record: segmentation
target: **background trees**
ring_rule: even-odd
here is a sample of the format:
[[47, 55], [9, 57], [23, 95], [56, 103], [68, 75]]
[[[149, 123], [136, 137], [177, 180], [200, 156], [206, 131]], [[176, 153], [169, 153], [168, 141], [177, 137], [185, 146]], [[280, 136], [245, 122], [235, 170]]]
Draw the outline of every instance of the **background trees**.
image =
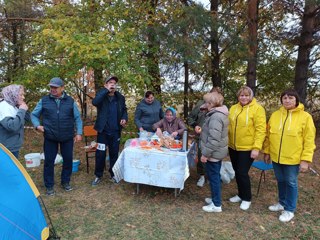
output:
[[229, 106], [235, 99], [235, 93], [240, 85], [247, 84], [256, 89], [256, 94], [269, 105], [281, 91], [289, 87], [295, 87], [308, 107], [312, 107], [319, 90], [319, 34], [320, 18], [319, 14], [320, 2], [315, 0], [296, 1], [288, 0], [253, 0], [243, 1], [211, 0], [209, 6], [203, 6], [196, 1], [188, 0], [175, 1], [171, 0], [125, 1], [121, 0], [109, 1], [85, 0], [77, 1], [1, 0], [0, 5], [0, 52], [0, 83], [5, 84], [16, 82], [24, 84], [29, 91], [28, 98], [35, 99], [43, 92], [49, 79], [53, 76], [59, 76], [65, 79], [71, 91], [78, 96], [82, 105], [86, 103], [86, 95], [91, 95], [87, 87], [100, 88], [106, 75], [115, 74], [119, 76], [122, 90], [125, 94], [141, 96], [148, 88], [164, 96], [175, 94], [173, 99], [167, 96], [164, 100], [170, 104], [184, 103], [184, 117], [188, 114], [194, 100], [213, 86], [222, 86]]

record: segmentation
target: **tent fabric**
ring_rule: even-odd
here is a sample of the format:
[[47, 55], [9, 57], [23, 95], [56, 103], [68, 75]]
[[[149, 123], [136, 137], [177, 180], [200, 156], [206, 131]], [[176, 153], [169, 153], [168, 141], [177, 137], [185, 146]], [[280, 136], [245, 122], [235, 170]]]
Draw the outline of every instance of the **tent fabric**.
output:
[[37, 239], [47, 239], [49, 236], [49, 229], [43, 212], [40, 204], [37, 198], [40, 195], [38, 190], [27, 172], [17, 159], [13, 156], [11, 152], [5, 148], [1, 143], [0, 146], [0, 239], [17, 239], [22, 240]]

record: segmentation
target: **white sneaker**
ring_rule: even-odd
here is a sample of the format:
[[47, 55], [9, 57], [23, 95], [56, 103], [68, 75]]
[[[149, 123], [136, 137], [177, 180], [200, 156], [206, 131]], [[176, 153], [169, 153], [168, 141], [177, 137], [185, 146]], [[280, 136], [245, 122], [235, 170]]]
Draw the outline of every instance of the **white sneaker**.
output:
[[287, 222], [291, 221], [294, 216], [294, 213], [289, 211], [283, 211], [281, 215], [279, 216], [279, 220], [282, 222]]
[[276, 204], [269, 206], [268, 209], [273, 212], [283, 211], [284, 209], [284, 208], [280, 203], [276, 203]]
[[249, 209], [251, 204], [251, 201], [242, 201], [240, 205], [240, 209], [244, 210], [245, 211]]
[[206, 212], [222, 212], [222, 207], [220, 206], [221, 207], [217, 207], [212, 203], [206, 206], [203, 206], [202, 209]]
[[237, 195], [233, 197], [228, 200], [233, 203], [237, 203], [242, 201], [240, 197]]
[[198, 181], [197, 184], [198, 187], [203, 187], [205, 183], [205, 178], [202, 174], [202, 177], [201, 175]]
[[205, 198], [205, 202], [208, 204], [212, 204], [213, 202], [212, 203], [212, 198]]

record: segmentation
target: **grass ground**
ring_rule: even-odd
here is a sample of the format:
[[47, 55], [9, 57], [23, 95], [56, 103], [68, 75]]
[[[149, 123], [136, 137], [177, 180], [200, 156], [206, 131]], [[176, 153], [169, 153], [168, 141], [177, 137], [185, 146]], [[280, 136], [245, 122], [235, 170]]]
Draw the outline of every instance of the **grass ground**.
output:
[[[59, 186], [60, 181], [61, 165], [56, 165], [55, 169], [56, 195], [52, 197], [46, 197], [42, 179], [43, 163], [37, 168], [28, 168], [27, 170], [41, 193], [57, 232], [61, 239], [117, 239], [167, 239], [239, 239], [320, 239], [320, 199], [319, 195], [320, 183], [320, 176], [310, 172], [299, 175], [299, 198], [297, 211], [294, 220], [285, 224], [278, 221], [279, 214], [269, 212], [267, 206], [275, 202], [277, 193], [273, 171], [267, 171], [266, 176], [266, 182], [262, 183], [259, 196], [255, 195], [260, 175], [259, 171], [254, 169], [250, 170], [253, 194], [252, 206], [247, 212], [240, 210], [239, 205], [230, 203], [227, 199], [236, 193], [236, 185], [234, 180], [229, 184], [224, 184], [222, 189], [223, 213], [203, 213], [204, 198], [210, 196], [208, 183], [202, 188], [196, 187], [197, 175], [195, 169], [191, 169], [191, 176], [186, 180], [185, 188], [179, 196], [175, 199], [173, 190], [143, 185], [137, 196], [135, 185], [122, 181], [118, 184], [114, 184], [105, 179], [96, 187], [91, 187], [90, 183], [93, 179], [94, 162], [91, 162], [89, 175], [86, 171], [86, 165], [82, 147], [85, 143], [77, 143], [75, 150], [75, 158], [82, 160], [78, 172], [73, 174], [71, 183], [75, 190], [65, 193]], [[42, 136], [32, 130], [26, 130], [26, 140], [21, 152], [20, 161], [24, 164], [23, 155], [29, 152], [42, 152]], [[312, 167], [320, 174], [320, 138], [316, 138], [318, 149], [315, 154]]]

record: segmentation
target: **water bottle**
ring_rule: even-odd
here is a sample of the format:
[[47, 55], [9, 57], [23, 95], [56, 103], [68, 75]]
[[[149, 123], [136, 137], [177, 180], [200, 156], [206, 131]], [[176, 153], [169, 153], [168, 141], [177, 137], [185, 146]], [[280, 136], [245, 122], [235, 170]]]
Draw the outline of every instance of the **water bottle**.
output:
[[182, 151], [187, 151], [188, 149], [188, 131], [186, 130], [185, 129], [183, 133], [182, 144]]

